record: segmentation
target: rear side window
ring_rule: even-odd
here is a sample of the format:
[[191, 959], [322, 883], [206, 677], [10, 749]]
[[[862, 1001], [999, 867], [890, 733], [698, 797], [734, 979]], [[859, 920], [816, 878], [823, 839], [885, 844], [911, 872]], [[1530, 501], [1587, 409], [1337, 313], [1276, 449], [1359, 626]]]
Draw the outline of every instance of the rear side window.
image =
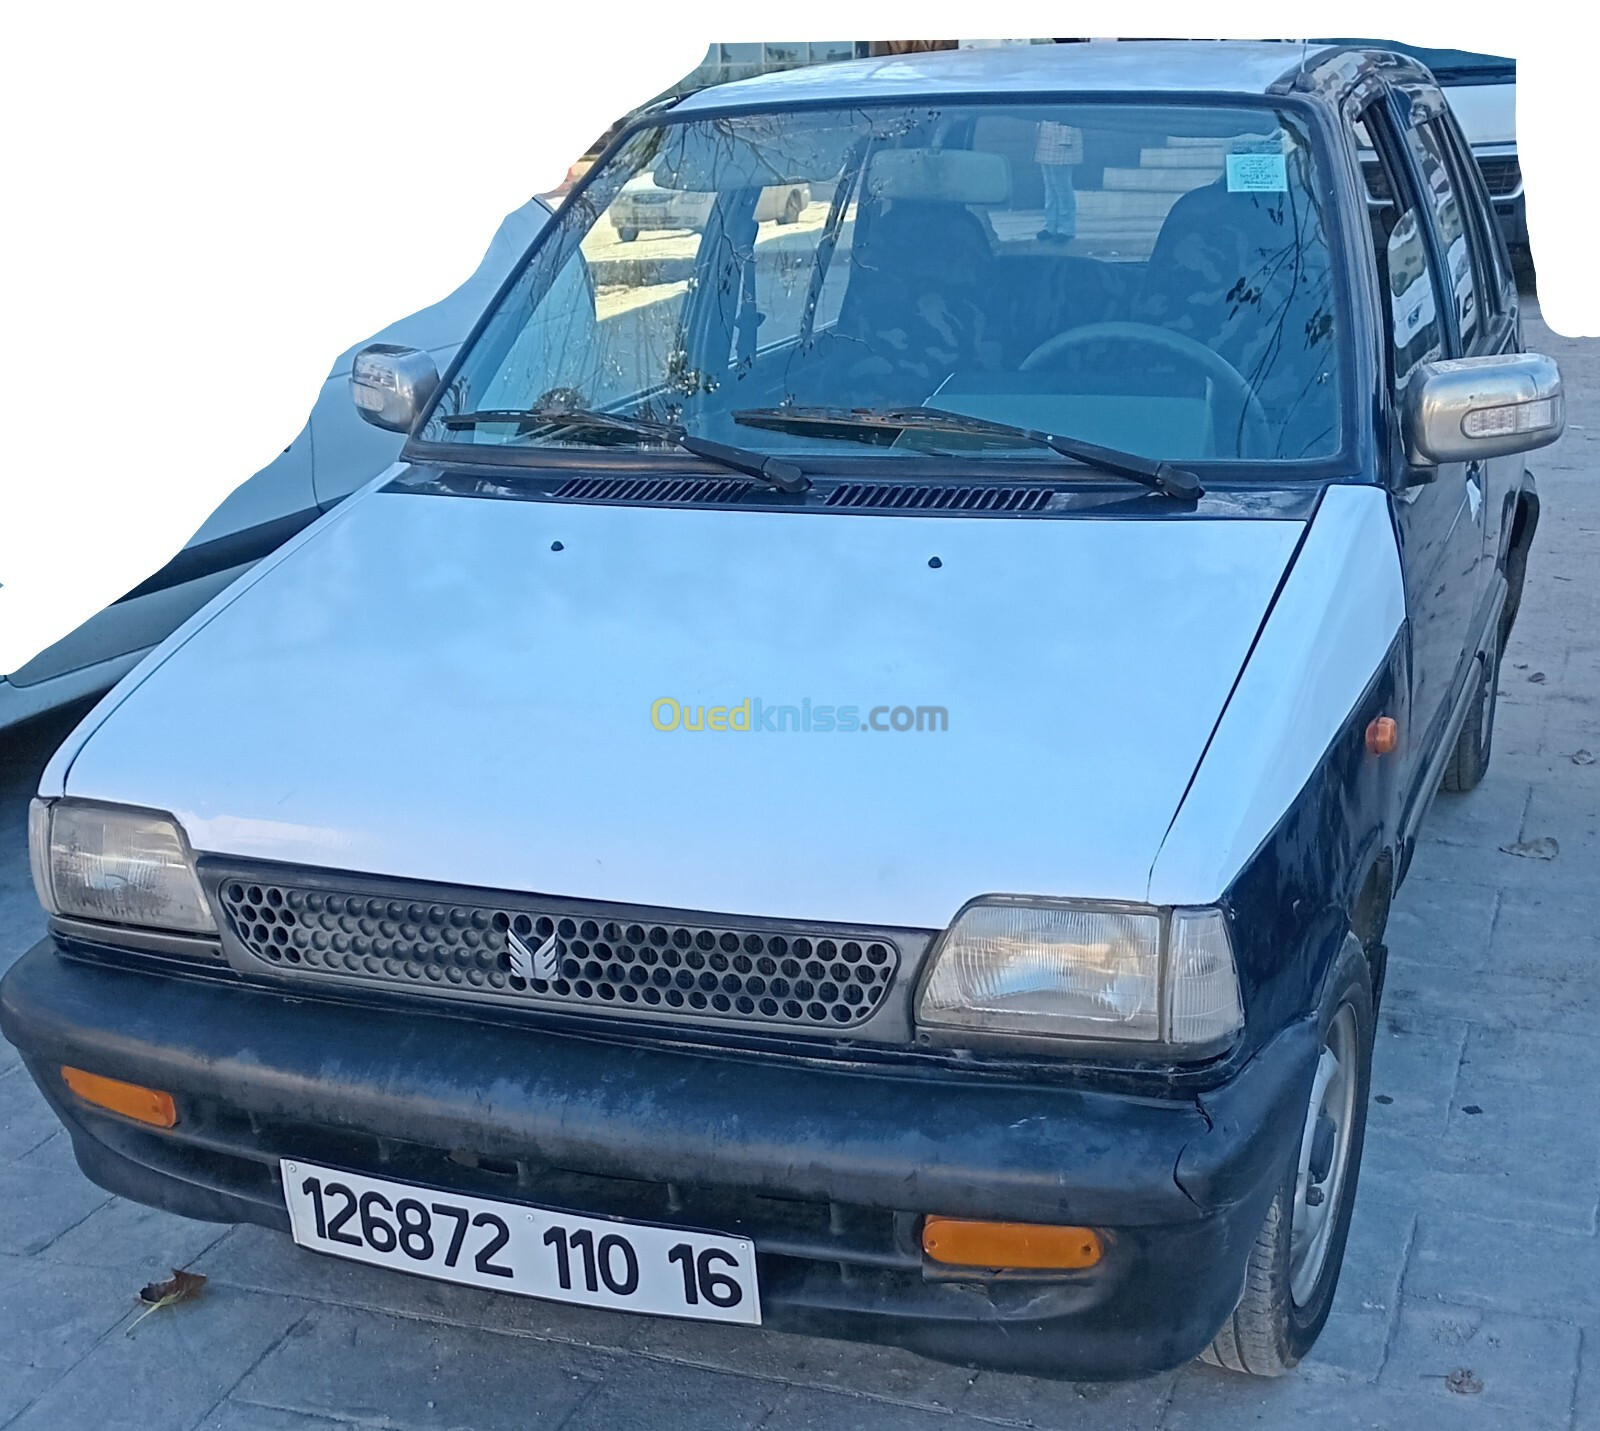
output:
[[1455, 308], [1463, 351], [1469, 349], [1477, 336], [1481, 321], [1479, 294], [1465, 218], [1441, 145], [1432, 125], [1405, 128], [1402, 138], [1421, 176], [1424, 195], [1438, 230], [1446, 264], [1446, 284]]
[[1483, 323], [1487, 327], [1491, 317], [1503, 311], [1505, 306], [1502, 296], [1511, 283], [1510, 268], [1482, 170], [1466, 142], [1454, 117], [1446, 114], [1428, 122], [1427, 128], [1450, 160], [1450, 171], [1463, 206], [1469, 235], [1474, 241]]

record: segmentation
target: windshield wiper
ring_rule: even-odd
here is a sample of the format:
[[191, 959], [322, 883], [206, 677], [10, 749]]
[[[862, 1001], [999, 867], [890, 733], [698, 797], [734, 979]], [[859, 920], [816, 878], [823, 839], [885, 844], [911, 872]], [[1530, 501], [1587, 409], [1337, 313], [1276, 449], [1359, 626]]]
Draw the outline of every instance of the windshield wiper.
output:
[[872, 442], [880, 432], [912, 430], [1007, 438], [1045, 448], [1083, 464], [1141, 484], [1180, 500], [1195, 500], [1205, 493], [1195, 474], [1164, 461], [1078, 439], [931, 407], [913, 407], [848, 409], [824, 407], [777, 407], [732, 413], [733, 421], [745, 425]]
[[806, 491], [812, 485], [799, 466], [779, 458], [692, 435], [678, 424], [581, 408], [549, 406], [524, 410], [496, 409], [453, 414], [439, 418], [445, 428], [462, 428], [491, 423], [513, 423], [526, 428], [589, 428], [620, 432], [640, 437], [657, 438], [698, 457], [765, 482], [781, 491], [795, 493]]

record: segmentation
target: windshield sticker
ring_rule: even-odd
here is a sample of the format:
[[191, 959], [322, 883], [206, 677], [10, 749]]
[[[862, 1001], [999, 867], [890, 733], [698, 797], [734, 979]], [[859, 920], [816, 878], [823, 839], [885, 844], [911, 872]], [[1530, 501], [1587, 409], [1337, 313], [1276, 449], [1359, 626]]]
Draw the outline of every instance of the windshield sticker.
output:
[[1228, 192], [1286, 192], [1288, 188], [1286, 158], [1282, 153], [1231, 153], [1226, 156], [1226, 170], [1227, 188]]

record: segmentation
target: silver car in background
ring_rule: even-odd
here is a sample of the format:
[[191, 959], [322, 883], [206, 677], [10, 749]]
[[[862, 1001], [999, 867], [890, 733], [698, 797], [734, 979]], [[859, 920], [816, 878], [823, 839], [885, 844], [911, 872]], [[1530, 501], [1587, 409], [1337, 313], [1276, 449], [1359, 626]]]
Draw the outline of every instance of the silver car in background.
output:
[[[651, 174], [645, 173], [626, 184], [613, 203], [611, 217], [620, 241], [633, 242], [642, 231], [657, 230], [703, 231], [716, 195], [660, 186]], [[763, 188], [754, 211], [756, 222], [796, 223], [813, 198], [810, 185], [804, 183]]]
[[109, 688], [188, 617], [257, 562], [394, 461], [405, 439], [364, 423], [349, 402], [348, 382], [355, 353], [370, 341], [397, 343], [429, 352], [443, 370], [507, 275], [552, 213], [547, 201], [536, 196], [505, 217], [478, 267], [466, 281], [441, 301], [399, 320], [340, 355], [333, 364], [304, 428], [275, 460], [234, 489], [171, 562], [17, 670], [0, 677], [0, 728]]

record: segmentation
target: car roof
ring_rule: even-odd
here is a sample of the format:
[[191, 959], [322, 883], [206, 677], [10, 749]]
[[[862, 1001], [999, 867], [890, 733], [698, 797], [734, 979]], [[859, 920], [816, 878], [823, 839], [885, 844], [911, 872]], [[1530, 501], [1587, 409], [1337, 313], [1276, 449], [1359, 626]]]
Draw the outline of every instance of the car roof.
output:
[[[672, 107], [675, 114], [822, 102], [983, 95], [1120, 92], [1128, 93], [1261, 95], [1284, 90], [1302, 65], [1312, 68], [1335, 53], [1320, 45], [1289, 41], [1116, 41], [1019, 46], [924, 52], [802, 67], [712, 86], [688, 96]], [[1401, 56], [1370, 53], [1357, 56], [1346, 51], [1338, 68], [1346, 84], [1361, 70], [1382, 66], [1388, 75], [1426, 83], [1427, 71]], [[1318, 94], [1318, 85], [1296, 85], [1297, 89]]]

